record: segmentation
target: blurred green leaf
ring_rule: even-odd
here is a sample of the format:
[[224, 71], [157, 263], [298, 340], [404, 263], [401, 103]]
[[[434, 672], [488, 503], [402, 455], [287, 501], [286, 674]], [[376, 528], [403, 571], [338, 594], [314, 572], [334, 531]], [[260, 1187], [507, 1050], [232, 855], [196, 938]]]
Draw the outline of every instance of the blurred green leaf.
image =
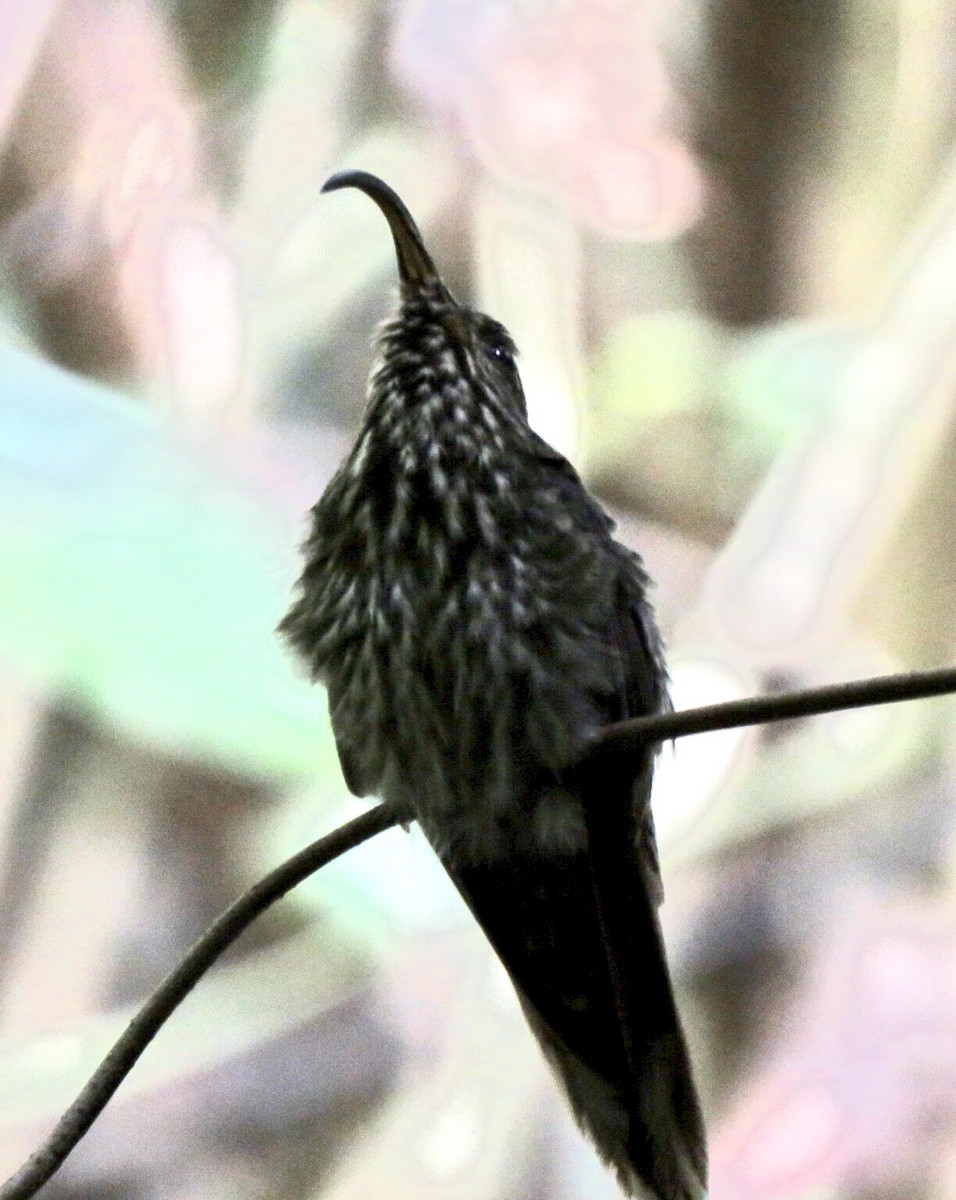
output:
[[286, 603], [294, 565], [291, 532], [263, 498], [232, 478], [206, 454], [179, 440], [154, 414], [105, 389], [60, 370], [17, 348], [0, 347], [0, 657], [39, 685], [101, 711], [131, 735], [185, 756], [217, 761], [257, 774], [310, 772], [335, 763], [322, 693], [298, 678], [273, 631]]
[[742, 337], [733, 355], [729, 356], [721, 389], [729, 409], [769, 457], [810, 425], [818, 422], [831, 406], [854, 338], [861, 336], [835, 326], [794, 324], [774, 327], [758, 335]]
[[613, 426], [619, 421], [633, 423], [635, 418], [654, 418], [700, 407], [701, 401], [712, 397], [723, 352], [723, 334], [711, 323], [690, 313], [655, 313], [625, 318], [613, 327], [596, 361], [594, 381], [604, 420]]
[[595, 363], [594, 381], [608, 438], [617, 426], [715, 407], [736, 422], [740, 435], [767, 455], [773, 454], [827, 410], [848, 355], [853, 333], [837, 326], [797, 324], [771, 327], [767, 332], [735, 334], [691, 313], [657, 313], [628, 317], [613, 328]]
[[794, 325], [758, 333], [732, 331], [689, 313], [655, 313], [629, 317], [617, 323], [597, 356], [592, 378], [596, 402], [589, 430], [590, 477], [614, 500], [717, 541], [722, 540], [776, 455], [831, 408], [839, 392], [854, 334], [835, 326]]

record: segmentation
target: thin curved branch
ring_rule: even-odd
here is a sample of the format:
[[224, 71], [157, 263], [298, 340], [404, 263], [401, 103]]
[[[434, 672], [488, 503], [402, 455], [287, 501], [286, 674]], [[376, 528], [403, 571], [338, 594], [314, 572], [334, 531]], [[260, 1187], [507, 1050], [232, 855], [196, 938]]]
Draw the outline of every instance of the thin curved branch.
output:
[[851, 709], [933, 697], [956, 692], [956, 668], [948, 667], [925, 671], [894, 674], [793, 692], [754, 697], [629, 720], [608, 726], [596, 737], [585, 757], [589, 759], [637, 753], [652, 744], [701, 733], [800, 718]]
[[[29, 1200], [54, 1173], [84, 1135], [164, 1022], [217, 958], [255, 918], [298, 883], [340, 855], [386, 829], [409, 820], [411, 815], [383, 803], [312, 844], [255, 884], [213, 924], [149, 998], [41, 1147], [0, 1189], [0, 1200]], [[584, 756], [589, 759], [638, 753], [651, 744], [700, 733], [804, 717], [855, 708], [931, 697], [956, 692], [956, 668], [941, 669], [879, 677], [796, 692], [764, 696], [645, 717], [606, 727]]]
[[158, 1030], [212, 964], [260, 914], [313, 872], [382, 831], [408, 820], [407, 814], [390, 805], [381, 804], [324, 836], [279, 866], [247, 891], [216, 920], [149, 997], [39, 1149], [0, 1188], [0, 1200], [28, 1200], [53, 1175], [99, 1115]]

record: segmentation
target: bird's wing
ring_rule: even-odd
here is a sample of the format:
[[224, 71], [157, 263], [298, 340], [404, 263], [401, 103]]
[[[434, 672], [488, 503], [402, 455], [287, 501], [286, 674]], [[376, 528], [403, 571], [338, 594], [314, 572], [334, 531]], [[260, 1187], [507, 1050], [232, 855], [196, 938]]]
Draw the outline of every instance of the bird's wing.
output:
[[357, 797], [365, 797], [376, 793], [380, 783], [384, 764], [380, 750], [370, 745], [356, 745], [348, 731], [354, 727], [354, 719], [344, 720], [339, 718], [344, 690], [341, 680], [329, 678], [327, 685], [329, 714], [342, 774], [349, 791]]
[[[630, 1195], [643, 1195], [646, 1187], [660, 1200], [698, 1200], [705, 1193], [706, 1157], [703, 1128], [684, 1038], [674, 1000], [657, 913], [662, 891], [649, 800], [653, 758], [650, 754], [637, 764], [587, 764], [563, 775], [563, 801], [584, 817], [587, 844], [569, 853], [541, 846], [529, 821], [514, 829], [508, 854], [487, 862], [442, 861], [512, 978], [530, 1024], [562, 1082], [579, 1121]], [[606, 721], [619, 720], [657, 709], [663, 685], [641, 610], [624, 586], [612, 629], [621, 678], [607, 701]], [[553, 794], [553, 780], [542, 779], [542, 788]], [[534, 795], [527, 798], [526, 811], [535, 805]]]

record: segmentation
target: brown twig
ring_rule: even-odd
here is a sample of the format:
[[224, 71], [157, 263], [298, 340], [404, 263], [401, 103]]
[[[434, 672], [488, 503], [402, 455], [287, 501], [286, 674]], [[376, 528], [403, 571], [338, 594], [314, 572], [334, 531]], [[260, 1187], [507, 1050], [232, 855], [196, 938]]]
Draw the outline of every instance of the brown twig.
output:
[[[52, 1176], [98, 1116], [161, 1026], [211, 965], [257, 916], [315, 871], [374, 835], [411, 818], [395, 807], [382, 804], [323, 837], [274, 870], [236, 901], [205, 933], [144, 1004], [42, 1146], [0, 1189], [0, 1200], [28, 1200]], [[956, 693], [956, 667], [876, 678], [653, 715], [609, 726], [595, 740], [586, 758], [639, 753], [649, 745], [693, 734], [798, 718], [855, 708]]]
[[598, 735], [588, 753], [587, 758], [635, 753], [649, 745], [695, 734], [801, 718], [844, 710], [925, 698], [956, 692], [956, 668], [948, 667], [925, 671], [895, 674], [794, 692], [754, 697], [681, 711], [661, 713], [608, 726]]
[[315, 871], [375, 835], [408, 819], [398, 808], [382, 804], [357, 817], [296, 854], [249, 889], [215, 921], [149, 997], [39, 1149], [0, 1188], [0, 1200], [28, 1200], [53, 1175], [93, 1123], [162, 1025], [212, 964], [262, 912]]

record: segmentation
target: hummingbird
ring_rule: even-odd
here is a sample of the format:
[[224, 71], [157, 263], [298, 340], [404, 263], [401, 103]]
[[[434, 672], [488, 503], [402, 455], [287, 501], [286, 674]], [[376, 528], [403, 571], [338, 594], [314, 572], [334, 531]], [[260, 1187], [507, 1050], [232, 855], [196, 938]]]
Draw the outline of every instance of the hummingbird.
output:
[[371, 173], [352, 169], [331, 176], [322, 191], [355, 187], [377, 204], [392, 231], [400, 284], [398, 311], [379, 328], [363, 421], [354, 444], [313, 509], [294, 603], [278, 629], [326, 692], [344, 782], [357, 797], [374, 795], [412, 814], [513, 982], [522, 1010], [583, 1129], [628, 1196], [698, 1200], [706, 1194], [705, 1135], [688, 1052], [673, 993], [658, 914], [663, 892], [650, 803], [654, 750], [629, 761], [592, 761], [585, 752], [603, 726], [667, 708], [667, 670], [641, 558], [613, 538], [614, 524], [568, 462], [530, 427], [513, 338], [500, 322], [457, 301], [438, 274], [414, 220], [395, 191]]

